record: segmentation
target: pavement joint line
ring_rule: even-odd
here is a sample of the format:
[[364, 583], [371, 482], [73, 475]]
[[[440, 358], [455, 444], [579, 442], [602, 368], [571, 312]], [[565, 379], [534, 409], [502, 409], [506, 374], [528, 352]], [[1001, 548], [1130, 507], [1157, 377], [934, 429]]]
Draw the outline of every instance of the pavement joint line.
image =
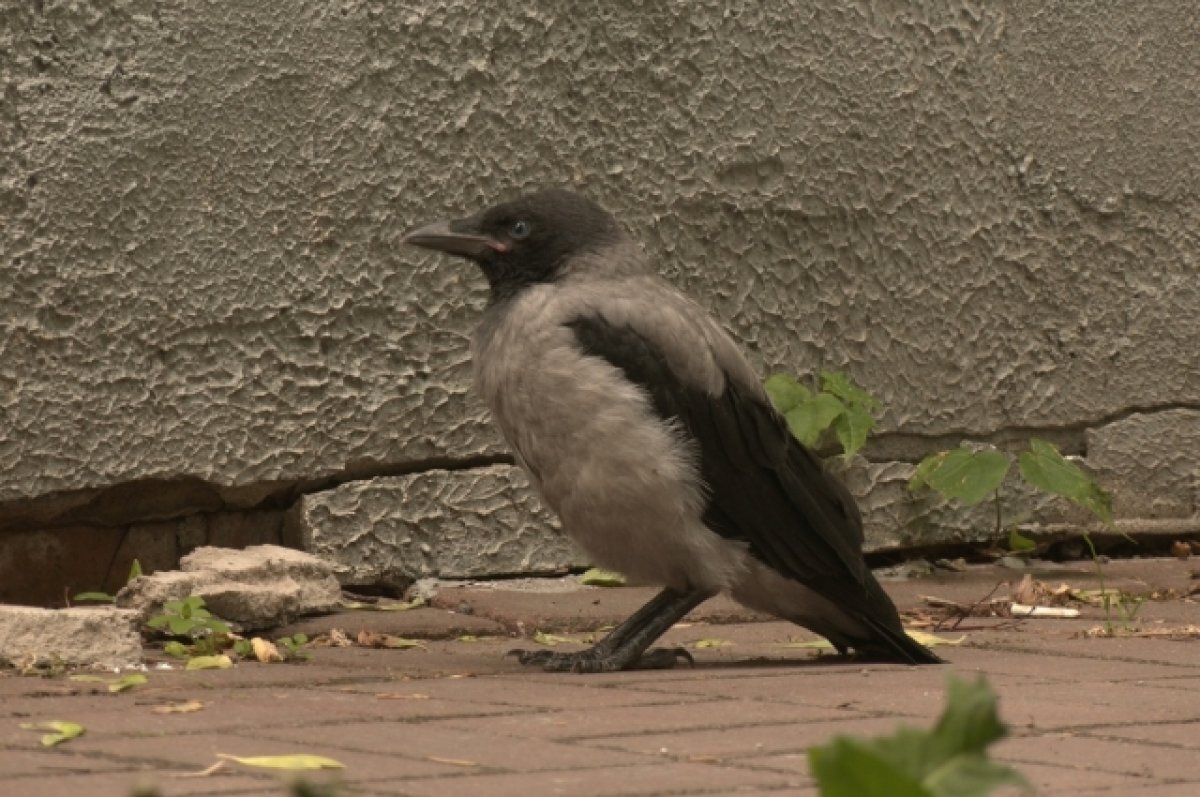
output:
[[[712, 725], [689, 725], [657, 728], [639, 731], [627, 731], [619, 733], [608, 732], [600, 734], [588, 734], [557, 737], [552, 741], [576, 743], [611, 738], [618, 735], [622, 738], [635, 738], [681, 732], [707, 732], [734, 731], [782, 725], [793, 725], [795, 722], [747, 722], [743, 723]], [[866, 714], [850, 717], [836, 717], [819, 720], [823, 723], [857, 722], [866, 719], [915, 719], [912, 715], [878, 713], [880, 714]], [[587, 745], [593, 747], [605, 747], [602, 745]], [[510, 738], [524, 738], [516, 735]]]
[[[611, 792], [607, 797], [690, 797], [707, 794], [727, 794], [731, 790], [727, 785], [710, 788], [700, 788], [690, 787], [685, 790], [669, 789], [652, 792], [636, 791]], [[534, 775], [549, 771], [587, 771], [597, 769], [604, 771], [618, 769], [645, 769], [654, 765], [650, 761], [621, 765], [612, 765], [600, 767], [577, 767], [560, 770], [545, 770], [514, 772], [501, 774]], [[780, 773], [773, 772], [770, 774], [783, 774], [791, 778], [788, 782], [772, 785], [772, 791], [792, 790], [812, 783], [808, 777], [794, 772]], [[423, 776], [407, 779], [406, 783], [433, 782], [441, 780], [441, 776]], [[694, 766], [714, 766], [708, 762], [687, 762]], [[755, 791], [761, 791], [763, 786], [755, 785]], [[755, 792], [747, 791], [747, 795]]]
[[[215, 734], [224, 734], [242, 736], [248, 731], [253, 731], [257, 736], [266, 730], [286, 730], [298, 727], [322, 727], [335, 728], [339, 726], [353, 724], [383, 722], [395, 725], [418, 725], [441, 720], [459, 720], [486, 719], [498, 716], [493, 713], [482, 714], [473, 712], [464, 714], [443, 714], [434, 716], [383, 718], [373, 715], [350, 716], [324, 720], [307, 720], [275, 725], [261, 725], [250, 728], [244, 725], [208, 726], [195, 730], [177, 730], [170, 733], [171, 737], [182, 737]], [[106, 734], [105, 738], [128, 740], [133, 739], [149, 739], [163, 737], [163, 732], [124, 731]], [[524, 712], [511, 712], [511, 714], [539, 714], [541, 710], [534, 708]]]
[[[1200, 675], [1200, 664], [1171, 662], [1154, 659], [1136, 658], [1129, 656], [1097, 656], [1075, 651], [1067, 652], [1057, 652], [1036, 648], [995, 644], [981, 645], [971, 645], [964, 643], [961, 647], [976, 650], [991, 652], [1017, 653], [1045, 658], [1059, 658], [1068, 660], [1087, 659], [1091, 661], [1128, 663], [1146, 665], [1178, 667], [1188, 669], [1195, 669]], [[1196, 674], [1171, 676], [1172, 677], [1196, 677]], [[1181, 640], [1180, 644], [1187, 644]]]

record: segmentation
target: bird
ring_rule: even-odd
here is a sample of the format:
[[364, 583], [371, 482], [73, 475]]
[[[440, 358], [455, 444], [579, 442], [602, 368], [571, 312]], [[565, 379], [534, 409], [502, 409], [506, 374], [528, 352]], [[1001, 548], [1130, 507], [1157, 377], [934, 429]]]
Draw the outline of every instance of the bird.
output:
[[461, 218], [425, 224], [407, 233], [401, 242], [474, 262], [488, 283], [489, 297], [470, 342], [474, 386], [542, 501], [559, 517], [562, 529], [597, 565], [662, 590], [593, 646], [575, 652], [515, 650], [519, 663], [552, 671], [592, 672], [668, 668], [692, 657], [683, 649], [651, 646], [670, 628], [704, 600], [723, 592], [747, 607], [788, 620], [826, 638], [841, 653], [872, 660], [925, 664], [941, 660], [905, 633], [897, 609], [865, 563], [861, 514], [851, 494], [789, 430], [734, 338], [709, 312], [658, 274], [649, 256], [612, 214], [574, 189], [555, 187], [527, 193]]

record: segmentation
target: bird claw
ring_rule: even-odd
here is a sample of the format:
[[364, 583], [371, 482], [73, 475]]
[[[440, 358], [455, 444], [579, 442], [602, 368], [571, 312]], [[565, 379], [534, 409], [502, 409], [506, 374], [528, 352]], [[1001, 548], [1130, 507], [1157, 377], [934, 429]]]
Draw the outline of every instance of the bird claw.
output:
[[506, 657], [515, 657], [521, 665], [529, 665], [542, 664], [557, 655], [562, 656], [569, 654], [555, 654], [554, 652], [546, 650], [538, 650], [512, 649], [505, 654]]

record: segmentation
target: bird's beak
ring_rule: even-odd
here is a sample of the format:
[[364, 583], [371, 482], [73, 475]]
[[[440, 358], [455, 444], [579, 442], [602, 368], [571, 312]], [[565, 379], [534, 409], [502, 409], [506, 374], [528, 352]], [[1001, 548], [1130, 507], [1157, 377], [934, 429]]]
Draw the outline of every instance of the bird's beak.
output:
[[438, 222], [424, 226], [410, 232], [402, 239], [402, 243], [478, 260], [490, 254], [507, 251], [508, 247], [505, 243], [489, 236], [478, 233], [474, 228], [473, 219], [461, 219], [448, 222]]

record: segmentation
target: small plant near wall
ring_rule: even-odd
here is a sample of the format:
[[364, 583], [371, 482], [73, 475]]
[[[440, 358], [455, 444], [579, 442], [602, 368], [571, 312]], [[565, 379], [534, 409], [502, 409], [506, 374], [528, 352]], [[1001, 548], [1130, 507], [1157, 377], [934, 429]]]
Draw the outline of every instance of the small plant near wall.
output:
[[786, 419], [791, 432], [800, 442], [809, 447], [817, 447], [832, 432], [842, 449], [843, 456], [848, 460], [861, 450], [875, 424], [875, 414], [881, 406], [875, 398], [852, 382], [845, 373], [838, 371], [822, 371], [819, 377], [819, 388], [813, 389], [787, 374], [777, 373], [765, 380], [764, 387], [774, 406]]
[[[909, 490], [932, 489], [947, 499], [965, 506], [974, 506], [989, 498], [993, 499], [996, 509], [996, 537], [1001, 536], [1004, 530], [1000, 490], [1012, 467], [1012, 456], [991, 446], [964, 446], [931, 454], [919, 463], [908, 485]], [[1106, 524], [1112, 523], [1112, 496], [1077, 465], [1065, 458], [1053, 444], [1036, 437], [1029, 440], [1029, 450], [1021, 453], [1016, 459], [1021, 479], [1030, 486], [1047, 494], [1062, 497], [1089, 511]], [[1010, 534], [1013, 550], [1032, 549], [1032, 542]]]

